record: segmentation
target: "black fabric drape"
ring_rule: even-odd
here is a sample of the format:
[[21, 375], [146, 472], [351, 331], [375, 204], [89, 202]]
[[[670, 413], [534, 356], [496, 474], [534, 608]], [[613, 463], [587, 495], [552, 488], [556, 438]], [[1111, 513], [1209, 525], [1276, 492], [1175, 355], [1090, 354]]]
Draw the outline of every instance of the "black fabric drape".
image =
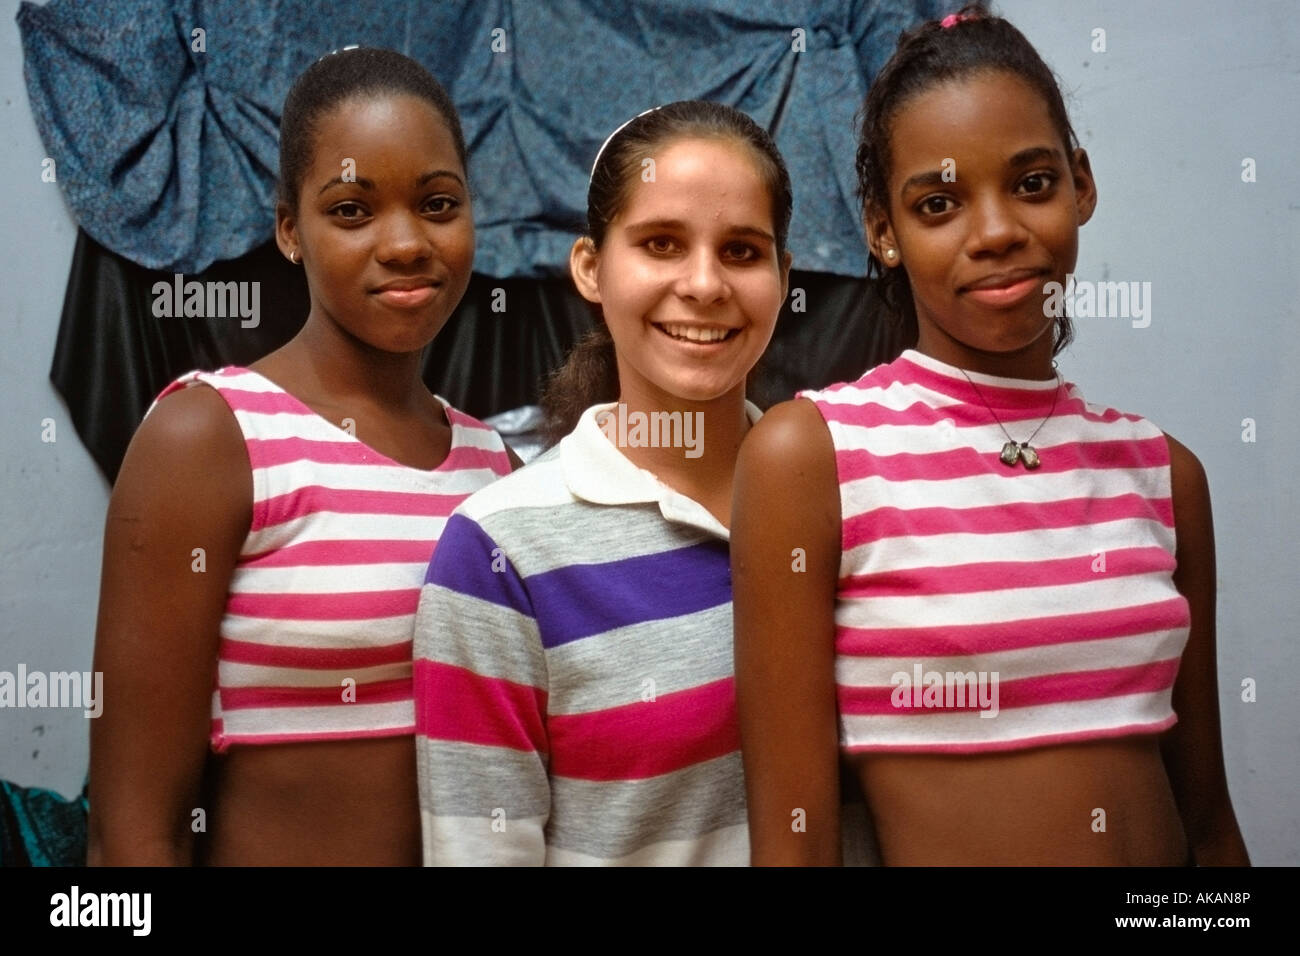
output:
[[[79, 229], [50, 376], [68, 406], [75, 429], [109, 482], [114, 480], [131, 437], [153, 398], [174, 378], [190, 369], [249, 364], [291, 339], [305, 319], [310, 304], [303, 270], [287, 262], [272, 241], [241, 257], [184, 277], [184, 281], [260, 281], [260, 322], [256, 328], [242, 328], [240, 318], [158, 318], [153, 313], [153, 286], [160, 281], [172, 282], [172, 275], [143, 268], [100, 246]], [[423, 373], [428, 386], [468, 413], [481, 418], [537, 401], [542, 379], [563, 361], [568, 350], [595, 322], [590, 306], [578, 296], [568, 278], [501, 280], [475, 273], [462, 303], [426, 354]], [[750, 397], [761, 407], [791, 397], [796, 389], [855, 378], [872, 365], [892, 359], [901, 347], [894, 327], [880, 320], [874, 284], [867, 280], [793, 271], [788, 298]], [[505, 312], [492, 310], [501, 298], [496, 289], [504, 290]], [[801, 301], [806, 311], [791, 312], [795, 301]]]

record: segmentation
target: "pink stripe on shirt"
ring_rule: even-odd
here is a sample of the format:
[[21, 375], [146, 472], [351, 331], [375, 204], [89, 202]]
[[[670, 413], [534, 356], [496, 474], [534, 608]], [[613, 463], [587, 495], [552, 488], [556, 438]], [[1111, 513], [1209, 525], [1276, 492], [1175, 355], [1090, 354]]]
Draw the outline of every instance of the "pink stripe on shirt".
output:
[[[837, 453], [837, 467], [842, 482], [874, 477], [889, 480], [941, 480], [986, 474], [1001, 450], [981, 452], [968, 448], [956, 448], [949, 450], [923, 453], [876, 454], [864, 449], [848, 449]], [[1079, 469], [1161, 467], [1168, 457], [1167, 441], [1161, 436], [1139, 441], [1074, 443], [1040, 448], [1043, 460], [1039, 470], [1042, 474], [1063, 473]]]
[[1082, 497], [1039, 504], [1016, 502], [958, 508], [927, 508], [903, 509], [884, 507], [858, 512], [842, 518], [843, 548], [848, 550], [890, 537], [965, 533], [987, 535], [1046, 529], [1062, 529], [1127, 519], [1155, 519], [1169, 527], [1174, 524], [1171, 499], [1149, 499], [1132, 493], [1109, 498]]
[[416, 714], [416, 733], [423, 737], [545, 753], [548, 747], [544, 718], [547, 696], [542, 689], [501, 679], [481, 676], [466, 669], [421, 658], [415, 661], [414, 680], [419, 689], [417, 697], [423, 704]]
[[418, 539], [341, 539], [310, 541], [242, 558], [241, 566], [247, 568], [264, 568], [405, 563], [421, 563], [427, 565], [433, 552], [429, 541]]
[[[1098, 573], [1096, 555], [1086, 555], [1027, 562], [977, 562], [955, 566], [907, 568], [843, 577], [840, 586], [841, 597], [881, 597], [955, 594], [1000, 590], [1011, 584], [1021, 588], [1055, 586], [1091, 581]], [[1150, 547], [1106, 551], [1105, 573], [1113, 578], [1143, 574], [1158, 571], [1172, 572], [1176, 565], [1173, 556], [1161, 547]]]
[[229, 720], [231, 711], [285, 707], [340, 706], [345, 707], [354, 705], [399, 702], [410, 700], [412, 696], [412, 680], [408, 678], [364, 683], [353, 682], [352, 686], [345, 686], [342, 682], [337, 686], [267, 686], [244, 688], [223, 687], [220, 692], [221, 705]]
[[554, 751], [551, 772], [559, 776], [596, 781], [648, 779], [739, 750], [739, 734], [735, 716], [734, 679], [730, 677], [673, 693], [662, 694], [653, 699], [581, 714], [551, 715], [548, 727]]
[[350, 668], [361, 669], [408, 661], [411, 657], [411, 644], [409, 640], [385, 645], [357, 648], [320, 648], [263, 644], [228, 639], [222, 640], [220, 657], [223, 662], [307, 670], [338, 670]]
[[324, 512], [360, 514], [448, 517], [464, 496], [457, 494], [423, 494], [405, 491], [389, 491], [369, 488], [361, 489], [340, 489], [314, 485], [301, 485], [288, 492], [270, 497], [261, 502], [262, 521], [254, 521], [254, 530], [281, 524], [314, 514]]
[[414, 615], [419, 599], [419, 587], [411, 587], [398, 590], [320, 593], [249, 593], [231, 594], [227, 604], [227, 614], [268, 619], [316, 621], [354, 621], [396, 616]]
[[[1178, 670], [1179, 660], [1175, 658], [1135, 666], [1052, 674], [1044, 676], [997, 681], [997, 701], [1001, 710], [1116, 697], [1165, 690], [1172, 687]], [[966, 706], [930, 706], [919, 702], [925, 690], [912, 691], [911, 674], [903, 672], [910, 680], [906, 687], [900, 683], [883, 686], [856, 686], [840, 688], [839, 699], [841, 713], [855, 715], [897, 715], [901, 713], [928, 715], [981, 710], [972, 688], [964, 693]]]
[[[1030, 647], [1149, 634], [1168, 626], [1185, 627], [1190, 623], [1187, 601], [1179, 595], [1162, 601], [1085, 613], [1016, 617], [996, 623], [980, 624], [949, 624], [942, 628], [928, 628], [893, 626], [868, 627], [838, 626], [836, 642], [838, 654], [858, 657], [949, 656], [960, 653], [979, 654]], [[1008, 610], [1012, 615], [1029, 611], [1012, 606]]]

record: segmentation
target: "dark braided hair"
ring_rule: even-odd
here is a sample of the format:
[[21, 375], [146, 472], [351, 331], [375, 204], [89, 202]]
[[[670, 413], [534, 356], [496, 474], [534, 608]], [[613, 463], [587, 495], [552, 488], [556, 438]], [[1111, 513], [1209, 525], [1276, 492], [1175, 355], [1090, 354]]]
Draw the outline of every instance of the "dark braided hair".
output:
[[316, 131], [322, 117], [339, 104], [353, 98], [382, 95], [405, 94], [425, 100], [442, 117], [451, 133], [461, 166], [467, 170], [465, 143], [459, 117], [446, 91], [426, 69], [415, 61], [395, 51], [373, 48], [354, 48], [335, 52], [323, 57], [305, 70], [295, 81], [286, 98], [280, 124], [279, 197], [296, 214], [301, 181], [311, 163]]
[[[793, 206], [792, 188], [788, 170], [770, 134], [743, 112], [722, 104], [698, 100], [675, 102], [636, 117], [615, 133], [598, 156], [589, 186], [586, 235], [598, 250], [603, 245], [610, 223], [623, 211], [645, 157], [677, 140], [700, 137], [732, 140], [748, 146], [757, 162], [771, 198], [774, 238], [778, 258], [784, 256]], [[602, 317], [597, 324], [571, 351], [564, 365], [549, 377], [540, 400], [545, 414], [543, 437], [548, 448], [574, 429], [583, 411], [595, 404], [617, 399], [619, 386], [614, 342]]]
[[[875, 78], [862, 109], [856, 162], [859, 194], [865, 214], [889, 210], [888, 180], [891, 174], [891, 133], [894, 120], [905, 102], [941, 83], [985, 72], [1010, 72], [1040, 93], [1069, 157], [1079, 144], [1071, 125], [1056, 77], [1026, 38], [1007, 20], [990, 15], [982, 2], [969, 4], [953, 17], [930, 21], [901, 36], [894, 54]], [[888, 268], [873, 253], [869, 253], [868, 277], [878, 278], [881, 296], [892, 319], [902, 327], [904, 348], [916, 345], [918, 332], [914, 301], [904, 265]], [[1057, 319], [1053, 354], [1058, 354], [1073, 338], [1073, 326], [1064, 312]]]

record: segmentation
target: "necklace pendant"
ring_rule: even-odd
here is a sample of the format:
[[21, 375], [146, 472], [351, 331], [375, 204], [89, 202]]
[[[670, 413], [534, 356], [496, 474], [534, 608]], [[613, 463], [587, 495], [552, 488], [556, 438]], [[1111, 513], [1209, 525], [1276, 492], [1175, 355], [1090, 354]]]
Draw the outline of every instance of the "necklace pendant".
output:
[[1026, 469], [1031, 470], [1038, 468], [1040, 465], [1040, 458], [1035, 450], [1026, 443], [1019, 446], [1019, 456]]
[[[1014, 467], [1021, 456], [1021, 448], [1016, 442], [1008, 440], [1003, 447], [999, 456], [1001, 461], [1009, 467]], [[1037, 464], [1035, 455], [1035, 466]]]

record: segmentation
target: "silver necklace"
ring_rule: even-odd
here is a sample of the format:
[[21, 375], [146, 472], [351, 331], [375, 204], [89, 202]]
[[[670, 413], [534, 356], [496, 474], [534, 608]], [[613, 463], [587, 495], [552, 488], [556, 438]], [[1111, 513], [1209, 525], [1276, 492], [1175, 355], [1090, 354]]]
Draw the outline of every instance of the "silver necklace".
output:
[[999, 455], [1000, 460], [1009, 467], [1015, 467], [1018, 461], [1022, 462], [1027, 470], [1037, 469], [1041, 463], [1039, 455], [1030, 443], [1054, 413], [1061, 389], [1060, 371], [1056, 372], [1056, 387], [1051, 408], [1048, 414], [1039, 424], [1024, 442], [1018, 442], [1011, 438], [1005, 427], [984, 397], [982, 392], [965, 371], [958, 368], [979, 397], [1007, 439]]

